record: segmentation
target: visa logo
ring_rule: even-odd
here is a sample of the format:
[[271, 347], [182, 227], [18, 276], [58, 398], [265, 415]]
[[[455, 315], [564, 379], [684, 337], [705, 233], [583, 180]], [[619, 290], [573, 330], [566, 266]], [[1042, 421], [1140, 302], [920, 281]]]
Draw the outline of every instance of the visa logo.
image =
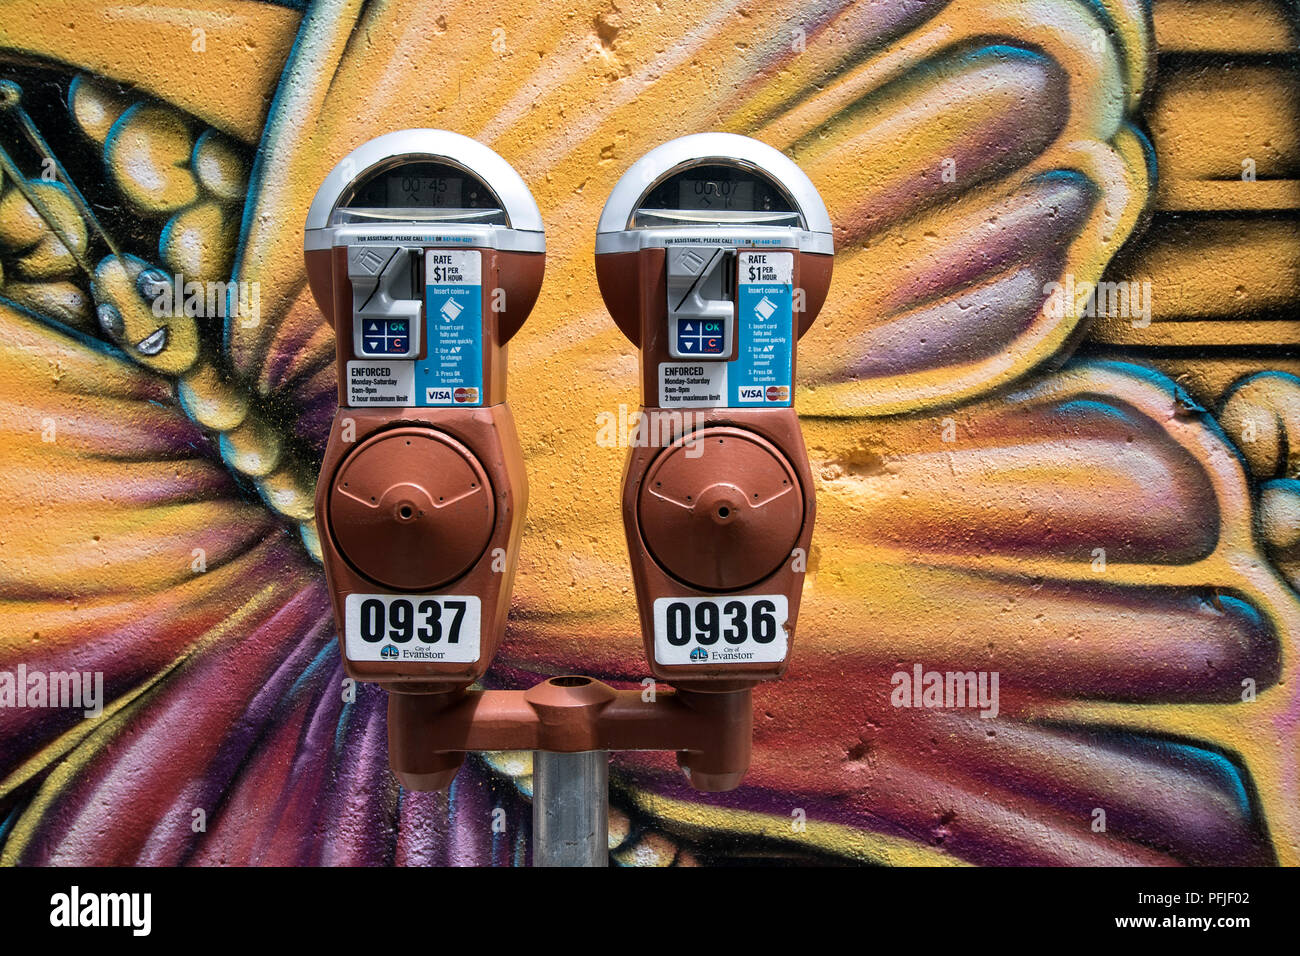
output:
[[760, 386], [738, 386], [738, 397], [740, 402], [764, 402], [764, 389]]
[[426, 394], [425, 399], [426, 403], [431, 404], [439, 403], [448, 404], [452, 403], [453, 399], [452, 390], [443, 388], [426, 388]]

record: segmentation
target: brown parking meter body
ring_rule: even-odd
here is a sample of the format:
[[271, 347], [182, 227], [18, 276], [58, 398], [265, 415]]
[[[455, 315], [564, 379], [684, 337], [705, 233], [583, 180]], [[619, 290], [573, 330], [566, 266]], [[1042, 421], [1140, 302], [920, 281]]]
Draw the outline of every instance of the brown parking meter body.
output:
[[[527, 498], [527, 484], [521, 449], [505, 394], [505, 344], [530, 311], [540, 286], [545, 254], [505, 253], [490, 249], [468, 249], [483, 257], [484, 288], [503, 288], [512, 308], [497, 314], [485, 309], [482, 321], [484, 405], [473, 407], [352, 408], [348, 404], [347, 363], [356, 359], [342, 347], [337, 355], [340, 401], [325, 452], [315, 501], [324, 564], [337, 619], [345, 620], [347, 595], [373, 592], [376, 585], [395, 593], [476, 595], [482, 600], [480, 652], [474, 660], [343, 661], [349, 676], [409, 692], [440, 692], [465, 688], [482, 676], [496, 651], [505, 626]], [[335, 249], [334, 312], [338, 342], [352, 342], [352, 293], [342, 249]]]
[[[389, 689], [390, 764], [401, 782], [413, 790], [448, 786], [464, 756], [458, 752], [411, 764], [401, 743], [421, 732], [406, 723], [452, 705], [486, 671], [504, 633], [528, 493], [523, 458], [506, 396], [506, 345], [530, 312], [540, 291], [545, 259], [540, 213], [522, 181], [495, 153], [463, 136], [436, 130], [405, 130], [370, 141], [340, 163], [321, 186], [308, 218], [304, 261], [313, 296], [336, 332], [339, 403], [324, 455], [316, 496], [317, 529], [346, 673]], [[429, 698], [425, 707], [404, 706], [407, 697]]]
[[[788, 665], [806, 564], [815, 518], [815, 488], [797, 415], [792, 406], [757, 408], [721, 407], [680, 409], [663, 405], [659, 369], [664, 364], [681, 364], [668, 353], [665, 249], [653, 248], [597, 257], [596, 271], [607, 306], [627, 337], [640, 348], [643, 427], [653, 434], [630, 449], [624, 471], [622, 508], [646, 654], [654, 675], [678, 687], [716, 690], [737, 689], [782, 676]], [[709, 597], [730, 594], [781, 594], [788, 600], [788, 617], [777, 623], [787, 632], [787, 653], [779, 660], [665, 665], [656, 659], [653, 611], [656, 599]], [[793, 260], [792, 288], [807, 290], [808, 310], [794, 317], [796, 338], [809, 328], [828, 291], [833, 257], [782, 249]], [[638, 277], [635, 285], [627, 281], [628, 269]]]
[[[604, 301], [618, 327], [640, 351], [641, 417], [624, 470], [622, 508], [645, 651], [652, 673], [687, 695], [748, 702], [754, 684], [780, 677], [788, 667], [815, 517], [815, 486], [793, 401], [796, 343], [815, 318], [828, 293], [833, 261], [830, 221], [812, 183], [790, 160], [760, 142], [728, 134], [683, 136], [648, 153], [623, 176], [606, 205], [597, 231], [596, 271]], [[738, 785], [749, 762], [745, 762], [708, 775], [718, 790]], [[690, 776], [697, 755], [687, 752], [678, 759]]]

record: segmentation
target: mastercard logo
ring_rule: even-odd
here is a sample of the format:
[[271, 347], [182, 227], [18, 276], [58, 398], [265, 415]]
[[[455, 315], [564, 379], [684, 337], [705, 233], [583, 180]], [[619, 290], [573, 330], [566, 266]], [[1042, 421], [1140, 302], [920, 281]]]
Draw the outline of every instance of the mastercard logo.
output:
[[455, 389], [453, 395], [455, 402], [460, 404], [469, 403], [477, 403], [479, 400], [479, 388], [471, 388], [461, 387]]
[[769, 386], [766, 390], [766, 399], [771, 402], [782, 401], [788, 401], [789, 395], [789, 388], [786, 386]]

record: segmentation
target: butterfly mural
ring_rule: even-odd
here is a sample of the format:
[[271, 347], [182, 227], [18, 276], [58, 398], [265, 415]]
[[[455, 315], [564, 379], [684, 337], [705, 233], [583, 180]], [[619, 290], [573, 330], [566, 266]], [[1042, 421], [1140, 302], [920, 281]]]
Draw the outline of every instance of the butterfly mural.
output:
[[[717, 796], [691, 792], [666, 754], [615, 756], [611, 855], [625, 865], [796, 860], [912, 864], [1295, 863], [1300, 852], [1295, 644], [1300, 628], [1300, 494], [1291, 428], [1300, 428], [1300, 369], [1275, 337], [1300, 272], [1254, 283], [1225, 304], [1252, 321], [1218, 326], [1199, 313], [1200, 354], [1166, 316], [1097, 314], [1096, 299], [1056, 292], [1150, 281], [1156, 303], [1180, 298], [1233, 242], [1269, 251], [1286, 240], [1300, 150], [1259, 111], [1231, 121], [1252, 149], [1256, 192], [1239, 191], [1238, 160], [1190, 151], [1176, 134], [1230, 108], [1180, 63], [1252, 49], [1268, 81], [1293, 89], [1291, 67], [1258, 59], [1293, 47], [1296, 27], [1282, 5], [1252, 4], [1233, 41], [1196, 0], [820, 0], [811, 4], [639, 3], [420, 4], [409, 0], [120, 4], [88, 0], [10, 0], [0, 19], [0, 671], [103, 672], [104, 714], [41, 708], [0, 709], [0, 861], [9, 864], [509, 864], [527, 861], [529, 755], [487, 754], [468, 762], [449, 795], [404, 793], [387, 775], [383, 692], [345, 683], [324, 586], [312, 509], [315, 476], [335, 402], [333, 339], [304, 286], [301, 225], [316, 185], [341, 156], [382, 131], [421, 126], [452, 129], [490, 144], [524, 175], [548, 223], [548, 277], [535, 312], [511, 346], [512, 394], [532, 490], [510, 629], [488, 681], [507, 688], [574, 671], [633, 687], [645, 676], [617, 505], [622, 453], [595, 442], [597, 416], [636, 395], [636, 356], [601, 308], [591, 265], [595, 222], [608, 190], [637, 156], [670, 137], [714, 128], [754, 136], [789, 153], [819, 186], [836, 225], [837, 271], [827, 307], [801, 349], [801, 415], [820, 489], [797, 658], [785, 680], [756, 692], [754, 764], [741, 790]], [[914, 666], [1000, 674], [999, 716], [893, 705], [891, 676]], [[255, 292], [256, 311], [152, 306], [161, 291], [182, 304], [188, 284]]]

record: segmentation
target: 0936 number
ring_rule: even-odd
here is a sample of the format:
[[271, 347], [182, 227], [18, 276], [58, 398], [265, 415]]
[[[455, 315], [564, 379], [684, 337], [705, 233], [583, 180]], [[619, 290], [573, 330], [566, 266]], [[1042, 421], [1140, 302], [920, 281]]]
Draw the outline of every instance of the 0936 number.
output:
[[692, 606], [684, 602], [670, 602], [665, 609], [666, 640], [671, 646], [682, 647], [694, 641], [706, 647], [717, 643], [721, 640], [728, 644], [739, 645], [751, 640], [759, 644], [769, 644], [776, 639], [778, 624], [775, 603], [769, 600], [755, 600], [751, 605], [739, 600], [720, 602], [702, 601]]
[[[462, 622], [467, 606], [465, 601], [422, 599], [417, 602], [401, 598], [390, 600], [385, 607], [384, 601], [372, 598], [362, 601], [360, 608], [360, 635], [365, 642], [376, 643], [386, 640], [401, 645], [415, 639], [427, 644], [437, 644], [445, 638], [448, 644], [459, 643]], [[452, 615], [449, 624], [443, 625], [443, 610]]]

